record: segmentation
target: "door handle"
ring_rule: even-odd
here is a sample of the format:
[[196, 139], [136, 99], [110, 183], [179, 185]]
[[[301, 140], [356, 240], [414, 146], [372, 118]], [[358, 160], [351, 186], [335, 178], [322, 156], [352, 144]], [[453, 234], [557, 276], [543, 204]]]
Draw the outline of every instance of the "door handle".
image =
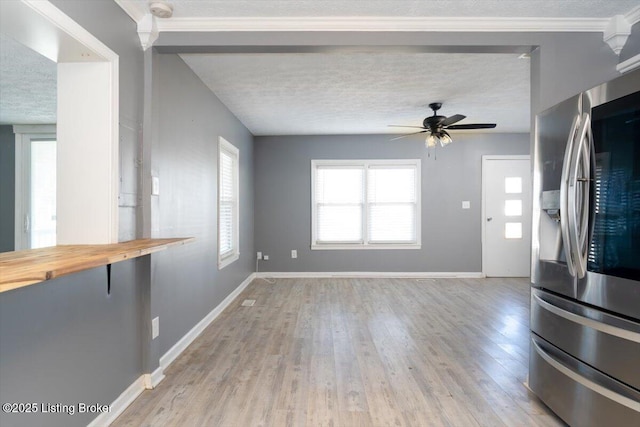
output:
[[575, 140], [580, 126], [581, 115], [577, 114], [573, 121], [566, 145], [561, 177], [560, 190], [560, 225], [564, 251], [568, 269], [570, 276], [576, 276], [575, 262], [573, 257], [574, 253], [572, 249], [572, 242], [569, 229], [569, 196], [569, 183]]
[[492, 217], [488, 217], [487, 219], [487, 223], [488, 222], [492, 221], [493, 218]]
[[[583, 278], [586, 273], [586, 266], [588, 250], [587, 236], [588, 232], [589, 187], [590, 165], [590, 145], [591, 140], [590, 129], [590, 115], [584, 112], [577, 135], [577, 142], [574, 146], [568, 181], [568, 226], [570, 245], [575, 270], [577, 278]], [[579, 191], [578, 185], [582, 185]], [[579, 176], [580, 171], [583, 176]]]

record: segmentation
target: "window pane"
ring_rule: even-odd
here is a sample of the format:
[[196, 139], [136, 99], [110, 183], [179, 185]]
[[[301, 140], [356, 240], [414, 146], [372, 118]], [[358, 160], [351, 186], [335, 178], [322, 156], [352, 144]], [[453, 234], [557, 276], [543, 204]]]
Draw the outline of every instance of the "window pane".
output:
[[363, 191], [364, 171], [362, 167], [344, 168], [334, 168], [318, 167], [316, 177], [316, 185], [315, 194], [316, 202], [321, 203], [361, 203], [363, 200]]
[[363, 238], [362, 233], [362, 205], [317, 205], [317, 240], [320, 242], [361, 242]]
[[416, 241], [415, 224], [415, 204], [386, 204], [382, 205], [376, 204], [369, 205], [369, 240], [373, 242], [412, 242]]
[[56, 140], [41, 141], [31, 140], [31, 215], [30, 248], [36, 248], [56, 246]]
[[368, 201], [373, 203], [378, 202], [415, 202], [416, 198], [415, 183], [415, 179], [416, 171], [415, 167], [408, 167], [404, 168], [399, 166], [394, 168], [381, 167], [369, 168], [368, 173]]
[[505, 216], [522, 216], [522, 201], [520, 200], [505, 200], [505, 206], [504, 213], [505, 211]]
[[506, 177], [505, 180], [505, 193], [512, 194], [518, 194], [522, 193], [522, 178], [520, 177]]
[[506, 224], [505, 222], [505, 238], [508, 239], [518, 239], [522, 238], [522, 223], [518, 222], [515, 222], [511, 223], [507, 222]]

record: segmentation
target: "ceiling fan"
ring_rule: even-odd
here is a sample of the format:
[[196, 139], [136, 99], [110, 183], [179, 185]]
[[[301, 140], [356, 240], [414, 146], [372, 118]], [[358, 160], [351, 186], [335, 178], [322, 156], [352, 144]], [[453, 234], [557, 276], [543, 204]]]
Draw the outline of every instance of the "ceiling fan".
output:
[[493, 123], [465, 124], [454, 124], [466, 118], [466, 116], [458, 114], [449, 117], [437, 115], [437, 111], [441, 108], [442, 103], [432, 103], [428, 105], [433, 111], [433, 116], [426, 117], [423, 122], [423, 126], [388, 125], [391, 127], [397, 127], [418, 128], [423, 130], [404, 135], [391, 139], [391, 141], [423, 133], [428, 133], [425, 143], [427, 147], [434, 147], [439, 143], [442, 147], [452, 142], [452, 139], [447, 130], [462, 130], [495, 128], [497, 124]]

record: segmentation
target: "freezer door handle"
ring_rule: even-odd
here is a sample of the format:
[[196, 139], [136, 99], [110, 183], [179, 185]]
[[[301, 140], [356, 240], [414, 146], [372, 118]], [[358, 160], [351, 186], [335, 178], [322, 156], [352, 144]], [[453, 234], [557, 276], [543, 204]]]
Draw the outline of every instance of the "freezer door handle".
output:
[[634, 342], [640, 343], [640, 333], [632, 331], [615, 326], [574, 313], [557, 306], [550, 302], [546, 301], [538, 293], [534, 292], [532, 295], [534, 302], [544, 309], [558, 316], [570, 321], [610, 335]]
[[640, 402], [619, 394], [602, 385], [587, 378], [555, 359], [552, 355], [545, 351], [539, 344], [537, 339], [532, 339], [531, 342], [536, 352], [541, 358], [558, 371], [574, 381], [591, 390], [617, 403], [635, 411], [640, 412]]

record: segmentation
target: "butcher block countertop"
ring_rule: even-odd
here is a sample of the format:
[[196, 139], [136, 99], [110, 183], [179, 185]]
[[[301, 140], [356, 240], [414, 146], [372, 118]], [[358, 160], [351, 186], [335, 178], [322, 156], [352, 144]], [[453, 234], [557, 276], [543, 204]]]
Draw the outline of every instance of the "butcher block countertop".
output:
[[143, 256], [166, 249], [171, 246], [181, 245], [193, 241], [195, 238], [169, 238], [167, 239], [139, 239], [121, 243], [101, 245], [66, 245], [37, 249], [0, 253], [0, 293], [89, 269]]

